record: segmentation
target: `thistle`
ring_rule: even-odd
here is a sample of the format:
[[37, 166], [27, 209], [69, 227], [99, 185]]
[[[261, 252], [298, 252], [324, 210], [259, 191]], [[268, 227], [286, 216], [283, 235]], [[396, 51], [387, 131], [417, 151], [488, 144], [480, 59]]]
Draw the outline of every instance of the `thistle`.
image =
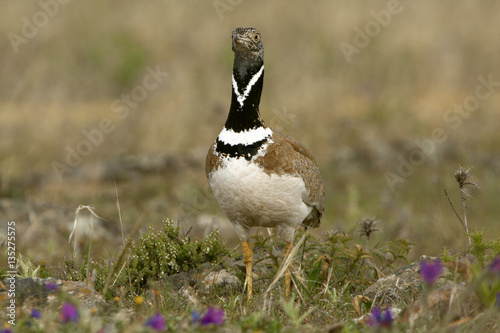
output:
[[469, 167], [466, 169], [459, 165], [459, 166], [457, 170], [454, 175], [457, 182], [459, 186], [459, 190], [462, 196], [462, 201], [464, 201], [466, 197], [467, 198], [471, 198], [470, 192], [469, 188], [479, 188], [479, 187], [475, 182], [471, 180], [472, 177], [470, 173], [471, 168]]
[[366, 217], [363, 217], [361, 221], [357, 224], [359, 224], [359, 229], [356, 231], [359, 232], [361, 237], [366, 236], [369, 242], [369, 240], [370, 236], [373, 232], [381, 230], [376, 227], [378, 221], [375, 220], [375, 217], [370, 218]]
[[472, 179], [470, 172], [471, 168], [463, 168], [460, 164], [457, 170], [454, 175], [456, 181], [457, 181], [461, 198], [463, 214], [463, 221], [460, 217], [455, 208], [448, 194], [446, 189], [444, 190], [450, 204], [457, 217], [464, 227], [465, 231], [467, 235], [469, 245], [471, 245], [471, 238], [469, 232], [467, 220], [466, 208], [466, 199], [471, 198], [470, 189], [473, 188], [480, 188]]

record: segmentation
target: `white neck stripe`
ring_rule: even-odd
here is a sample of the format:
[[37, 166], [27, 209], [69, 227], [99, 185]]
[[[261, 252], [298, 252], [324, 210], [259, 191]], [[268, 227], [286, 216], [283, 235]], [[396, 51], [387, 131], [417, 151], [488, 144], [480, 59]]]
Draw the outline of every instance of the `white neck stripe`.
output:
[[244, 130], [240, 132], [236, 132], [230, 129], [223, 128], [218, 137], [219, 140], [226, 144], [232, 145], [232, 146], [240, 144], [249, 145], [259, 141], [263, 140], [272, 135], [272, 130], [268, 127], [261, 127], [263, 126], [257, 128], [248, 130]]
[[250, 92], [253, 85], [255, 84], [262, 74], [264, 69], [264, 66], [262, 66], [259, 71], [255, 74], [253, 76], [244, 90], [242, 95], [239, 92], [237, 83], [235, 80], [234, 75], [233, 73], [232, 80], [233, 89], [237, 97], [237, 99], [241, 107], [243, 107], [243, 104], [245, 100]]

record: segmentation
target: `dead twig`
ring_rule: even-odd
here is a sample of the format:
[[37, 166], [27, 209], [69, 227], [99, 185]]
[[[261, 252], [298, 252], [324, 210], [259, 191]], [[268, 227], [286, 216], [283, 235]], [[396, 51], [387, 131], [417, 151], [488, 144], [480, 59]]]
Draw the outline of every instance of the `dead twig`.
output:
[[451, 207], [461, 224], [466, 228], [465, 224], [464, 223], [460, 217], [454, 206], [452, 201], [451, 200], [449, 196], [446, 188], [445, 187], [444, 192], [449, 202]]

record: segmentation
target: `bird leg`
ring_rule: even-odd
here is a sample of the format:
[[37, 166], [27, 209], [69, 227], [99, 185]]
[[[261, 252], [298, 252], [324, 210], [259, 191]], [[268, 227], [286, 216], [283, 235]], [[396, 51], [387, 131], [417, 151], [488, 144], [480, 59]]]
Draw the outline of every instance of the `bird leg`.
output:
[[243, 261], [246, 267], [246, 274], [247, 292], [247, 296], [248, 300], [252, 300], [252, 267], [253, 253], [248, 241], [243, 241], [242, 243]]
[[[291, 276], [289, 268], [287, 268], [285, 272], [285, 296], [289, 296], [290, 292], [291, 282]], [[289, 242], [287, 242], [283, 254], [284, 259], [286, 260], [288, 255], [291, 251], [293, 249], [293, 245]]]

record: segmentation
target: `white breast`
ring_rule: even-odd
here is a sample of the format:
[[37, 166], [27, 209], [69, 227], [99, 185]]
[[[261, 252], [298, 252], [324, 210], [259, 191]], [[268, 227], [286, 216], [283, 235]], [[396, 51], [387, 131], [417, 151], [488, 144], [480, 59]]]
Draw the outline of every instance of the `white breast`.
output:
[[213, 171], [208, 180], [216, 198], [223, 211], [231, 222], [244, 225], [248, 227], [260, 226], [269, 227], [275, 227], [279, 225], [294, 227], [298, 226], [311, 211], [312, 207], [304, 203], [302, 199], [307, 194], [303, 180], [299, 176], [266, 174], [262, 168], [257, 165], [242, 158], [229, 158], [225, 157], [221, 167]]

